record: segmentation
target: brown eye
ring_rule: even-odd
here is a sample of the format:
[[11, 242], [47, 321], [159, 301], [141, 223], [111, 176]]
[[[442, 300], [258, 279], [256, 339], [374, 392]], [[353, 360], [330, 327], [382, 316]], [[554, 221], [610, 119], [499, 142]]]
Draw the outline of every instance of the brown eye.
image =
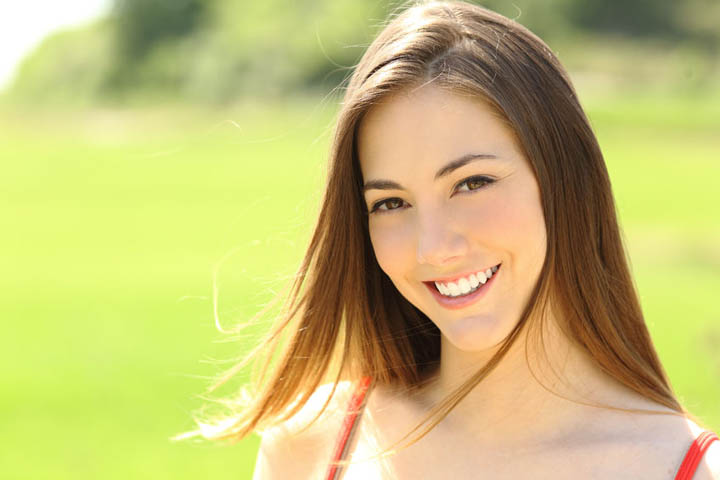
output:
[[405, 203], [402, 199], [398, 198], [391, 198], [384, 200], [380, 201], [374, 204], [371, 210], [371, 212], [381, 211], [385, 212], [386, 211], [399, 209], [404, 207]]
[[493, 180], [487, 177], [479, 176], [475, 176], [464, 180], [457, 185], [456, 191], [472, 191], [477, 190], [493, 182]]

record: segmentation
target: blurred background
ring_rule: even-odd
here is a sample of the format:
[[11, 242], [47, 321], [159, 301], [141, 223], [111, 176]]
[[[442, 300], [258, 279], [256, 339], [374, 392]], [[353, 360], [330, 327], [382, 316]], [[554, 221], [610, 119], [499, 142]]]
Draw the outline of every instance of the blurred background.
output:
[[[262, 324], [237, 335], [224, 335], [217, 327], [228, 328], [253, 316], [283, 287], [300, 260], [320, 198], [332, 124], [342, 92], [340, 86], [397, 3], [375, 0], [91, 0], [67, 2], [0, 2], [0, 198], [0, 313], [3, 331], [0, 432], [0, 476], [4, 479], [251, 478], [258, 439], [251, 438], [231, 447], [193, 441], [172, 444], [167, 438], [194, 427], [190, 416], [242, 384], [244, 374], [209, 396], [204, 392], [213, 379], [256, 343]], [[720, 429], [720, 156], [720, 3], [715, 0], [490, 0], [481, 3], [528, 26], [545, 40], [569, 70], [606, 155], [637, 286], [656, 346], [682, 402], [716, 431]]]

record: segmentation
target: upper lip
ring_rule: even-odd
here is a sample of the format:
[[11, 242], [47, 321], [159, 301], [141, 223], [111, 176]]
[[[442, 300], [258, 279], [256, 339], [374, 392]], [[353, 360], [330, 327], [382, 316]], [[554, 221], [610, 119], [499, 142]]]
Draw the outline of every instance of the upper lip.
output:
[[493, 268], [494, 266], [498, 266], [501, 264], [495, 264], [491, 266], [481, 269], [472, 270], [462, 274], [456, 274], [452, 276], [431, 279], [426, 281], [428, 283], [436, 282], [441, 283], [455, 282], [457, 280], [461, 278], [466, 278], [473, 274], [481, 271], [484, 272], [489, 269]]

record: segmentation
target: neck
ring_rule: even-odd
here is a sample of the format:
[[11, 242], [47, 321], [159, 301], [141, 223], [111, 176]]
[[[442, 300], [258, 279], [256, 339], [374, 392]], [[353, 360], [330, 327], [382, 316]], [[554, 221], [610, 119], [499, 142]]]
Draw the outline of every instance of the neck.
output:
[[[527, 325], [495, 368], [455, 407], [441, 424], [451, 431], [470, 435], [478, 444], [512, 448], [523, 446], [534, 449], [550, 442], [566, 439], [581, 426], [582, 420], [593, 407], [579, 404], [578, 401], [631, 408], [628, 402], [638, 405], [639, 397], [604, 373], [585, 352], [573, 344], [559, 331], [554, 320], [548, 319], [542, 335], [543, 345], [532, 336], [527, 343], [526, 353]], [[436, 404], [461, 385], [484, 365], [499, 348], [481, 352], [469, 352], [458, 349], [443, 337], [441, 345], [441, 359], [439, 371], [427, 390], [427, 398], [431, 404]]]

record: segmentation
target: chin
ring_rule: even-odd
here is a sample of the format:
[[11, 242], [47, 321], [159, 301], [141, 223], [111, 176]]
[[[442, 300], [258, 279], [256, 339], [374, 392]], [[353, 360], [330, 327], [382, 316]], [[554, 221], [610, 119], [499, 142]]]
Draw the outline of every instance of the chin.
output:
[[512, 329], [512, 325], [504, 325], [500, 318], [494, 315], [483, 314], [471, 316], [460, 319], [438, 326], [446, 339], [448, 341], [459, 350], [469, 352], [477, 352], [486, 351], [498, 346], [510, 332]]

